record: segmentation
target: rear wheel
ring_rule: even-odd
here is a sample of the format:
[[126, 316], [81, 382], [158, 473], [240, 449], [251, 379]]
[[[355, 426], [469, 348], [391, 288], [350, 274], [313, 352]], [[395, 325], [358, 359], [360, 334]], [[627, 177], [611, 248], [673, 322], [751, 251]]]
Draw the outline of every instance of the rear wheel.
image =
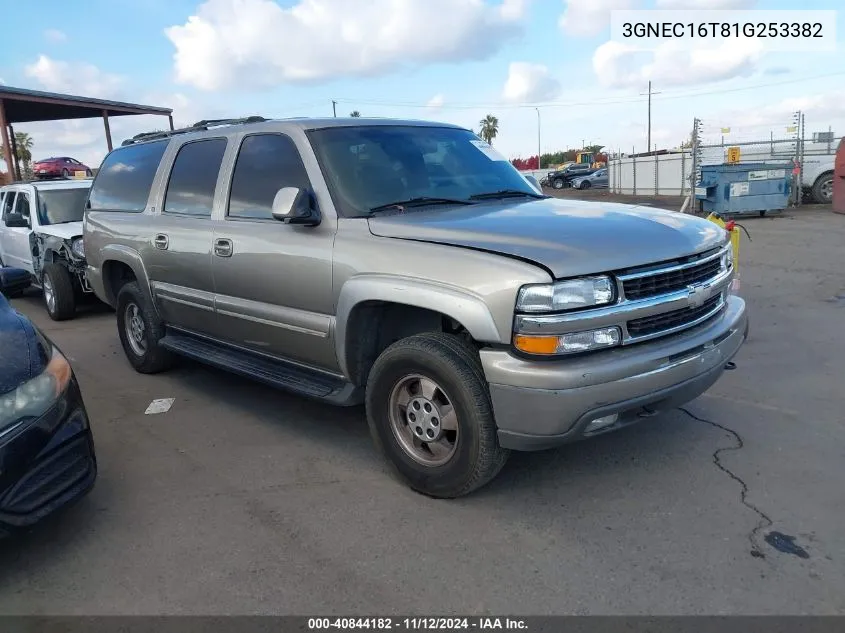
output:
[[131, 282], [124, 285], [118, 293], [116, 312], [119, 337], [126, 356], [132, 366], [140, 373], [158, 373], [170, 367], [172, 363], [172, 354], [158, 344], [164, 335], [164, 326], [147, 298], [143, 295], [137, 282]]
[[52, 263], [44, 267], [42, 278], [42, 287], [45, 304], [48, 314], [53, 320], [60, 321], [72, 318], [76, 311], [76, 294], [71, 276], [67, 269], [60, 264]]
[[452, 498], [468, 494], [493, 479], [506, 462], [509, 452], [498, 445], [494, 417], [487, 386], [476, 350], [457, 337], [440, 333], [424, 333], [401, 340], [388, 347], [377, 359], [370, 373], [366, 393], [367, 418], [373, 440], [398, 473], [414, 490], [433, 497]]
[[63, 178], [68, 178], [70, 174], [68, 169], [67, 168], [63, 168], [61, 174]]
[[832, 202], [833, 192], [833, 173], [824, 173], [817, 179], [812, 188], [812, 197], [815, 202], [821, 204], [827, 204]]

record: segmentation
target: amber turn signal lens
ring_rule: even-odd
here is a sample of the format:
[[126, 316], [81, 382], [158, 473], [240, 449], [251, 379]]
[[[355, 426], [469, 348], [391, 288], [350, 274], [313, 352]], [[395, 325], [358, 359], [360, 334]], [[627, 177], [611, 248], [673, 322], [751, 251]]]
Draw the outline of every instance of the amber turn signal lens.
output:
[[558, 345], [558, 336], [540, 336], [516, 335], [514, 338], [514, 344], [517, 349], [524, 352], [534, 354], [545, 354], [550, 355], [556, 353]]

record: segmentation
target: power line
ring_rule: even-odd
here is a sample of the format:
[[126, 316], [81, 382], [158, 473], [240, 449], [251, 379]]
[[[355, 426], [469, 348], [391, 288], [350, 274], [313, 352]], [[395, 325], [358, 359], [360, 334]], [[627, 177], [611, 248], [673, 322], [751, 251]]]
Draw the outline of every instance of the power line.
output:
[[[648, 100], [638, 96], [617, 98], [595, 99], [584, 101], [552, 102], [540, 102], [516, 104], [489, 102], [443, 104], [434, 106], [422, 102], [400, 101], [388, 101], [373, 99], [362, 99], [338, 98], [337, 102], [390, 107], [400, 107], [434, 109], [465, 109], [470, 110], [490, 108], [505, 109], [512, 109], [585, 106], [594, 106], [640, 103]], [[789, 80], [714, 90], [700, 90], [691, 92], [669, 91], [662, 93], [652, 93], [653, 95], [662, 94], [654, 99], [662, 101], [736, 92], [797, 83], [838, 76], [845, 75], [845, 71], [806, 77], [800, 77]]]

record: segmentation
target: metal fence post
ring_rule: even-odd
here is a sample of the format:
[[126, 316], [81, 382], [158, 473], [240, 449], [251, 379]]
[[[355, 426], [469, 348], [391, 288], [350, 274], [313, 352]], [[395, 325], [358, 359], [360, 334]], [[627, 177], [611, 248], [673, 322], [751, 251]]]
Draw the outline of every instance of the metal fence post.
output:
[[654, 194], [655, 196], [659, 195], [658, 175], [659, 169], [659, 157], [656, 153], [654, 159]]
[[682, 196], [686, 193], [685, 186], [685, 172], [686, 154], [684, 149], [682, 147], [681, 156], [681, 167], [680, 174], [681, 180], [680, 195]]
[[632, 158], [633, 188], [633, 195], [637, 195], [637, 177], [636, 157], [632, 152]]

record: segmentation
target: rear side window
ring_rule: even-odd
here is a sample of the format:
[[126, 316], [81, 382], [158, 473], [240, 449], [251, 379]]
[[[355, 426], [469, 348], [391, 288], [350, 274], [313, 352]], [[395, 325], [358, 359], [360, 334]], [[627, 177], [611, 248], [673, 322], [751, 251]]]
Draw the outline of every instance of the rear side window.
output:
[[131, 145], [117, 149], [108, 155], [101, 166], [90, 192], [89, 198], [90, 210], [98, 211], [142, 212], [145, 208], [153, 181], [161, 159], [166, 149], [168, 141], [163, 141]]
[[273, 200], [279, 189], [286, 187], [296, 187], [308, 190], [310, 186], [308, 176], [295, 143], [287, 136], [280, 134], [259, 134], [245, 137], [239, 151], [232, 180], [228, 212], [230, 218], [270, 219]]
[[187, 143], [180, 148], [173, 165], [165, 196], [163, 212], [177, 214], [206, 217], [211, 215], [213, 201], [217, 180], [227, 143], [226, 139], [211, 139]]

